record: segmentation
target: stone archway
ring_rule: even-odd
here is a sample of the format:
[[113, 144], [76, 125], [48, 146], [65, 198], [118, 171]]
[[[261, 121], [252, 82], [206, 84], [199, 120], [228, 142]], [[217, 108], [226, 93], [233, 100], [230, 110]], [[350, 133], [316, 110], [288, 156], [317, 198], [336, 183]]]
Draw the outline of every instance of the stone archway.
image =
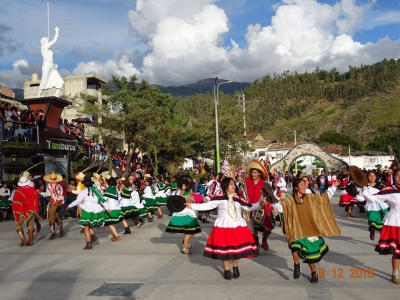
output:
[[328, 171], [336, 170], [335, 171], [343, 169], [348, 167], [348, 163], [334, 156], [327, 152], [320, 146], [314, 143], [308, 142], [298, 144], [286, 153], [286, 154], [283, 158], [271, 165], [271, 168], [277, 168], [286, 172], [286, 168], [293, 164], [295, 160], [303, 156], [313, 156], [317, 158], [323, 162]]

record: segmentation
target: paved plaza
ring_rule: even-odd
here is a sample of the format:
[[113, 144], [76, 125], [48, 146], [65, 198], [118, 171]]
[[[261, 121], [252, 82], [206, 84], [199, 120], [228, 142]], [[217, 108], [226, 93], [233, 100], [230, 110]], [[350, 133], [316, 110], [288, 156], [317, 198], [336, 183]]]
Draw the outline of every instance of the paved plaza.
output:
[[110, 241], [111, 235], [107, 228], [95, 229], [101, 244], [88, 251], [82, 249], [85, 245], [84, 235], [80, 233], [77, 218], [64, 220], [67, 236], [53, 240], [48, 240], [50, 233], [48, 225], [43, 221], [42, 231], [36, 235], [33, 247], [19, 247], [20, 240], [15, 230], [13, 221], [0, 223], [0, 299], [8, 300], [19, 299], [72, 299], [76, 300], [83, 299], [196, 299], [200, 300], [211, 299], [328, 299], [400, 299], [400, 286], [390, 283], [391, 271], [391, 256], [380, 256], [374, 251], [375, 241], [370, 241], [365, 213], [358, 213], [358, 207], [354, 213], [355, 219], [347, 219], [343, 208], [338, 207], [338, 191], [331, 201], [342, 236], [326, 238], [330, 251], [318, 265], [320, 269], [320, 279], [318, 284], [310, 284], [310, 271], [307, 264], [301, 264], [301, 277], [297, 280], [293, 279], [293, 260], [281, 227], [276, 227], [269, 239], [270, 250], [266, 252], [262, 249], [259, 257], [241, 260], [239, 266], [241, 275], [239, 279], [224, 280], [222, 262], [202, 257], [203, 249], [216, 216], [212, 215], [210, 224], [201, 224], [202, 233], [195, 236], [191, 241], [193, 254], [187, 255], [179, 253], [183, 235], [166, 233], [165, 229], [170, 218], [165, 214], [163, 219], [155, 219], [155, 223], [145, 223], [140, 229], [132, 229], [132, 235], [122, 235], [122, 224], [117, 224], [117, 228], [123, 240], [117, 244]]

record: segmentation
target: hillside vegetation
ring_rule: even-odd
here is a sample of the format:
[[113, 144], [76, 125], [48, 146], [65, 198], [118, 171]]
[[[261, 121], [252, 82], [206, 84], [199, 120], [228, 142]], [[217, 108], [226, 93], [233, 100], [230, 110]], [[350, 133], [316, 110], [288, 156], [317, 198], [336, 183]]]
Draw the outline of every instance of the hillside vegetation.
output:
[[[394, 59], [386, 60], [373, 65], [365, 65], [358, 67], [349, 66], [349, 71], [341, 75], [335, 68], [329, 71], [317, 69], [310, 73], [291, 73], [287, 71], [282, 74], [267, 75], [252, 83], [238, 94], [244, 93], [246, 97], [246, 118], [247, 132], [260, 132], [265, 139], [276, 139], [280, 141], [294, 140], [293, 130], [297, 130], [297, 141], [313, 141], [323, 144], [340, 143], [347, 147], [349, 142], [354, 150], [374, 150], [387, 151], [387, 145], [391, 145], [396, 153], [400, 153], [400, 144], [397, 140], [400, 111], [400, 62]], [[198, 94], [178, 101], [178, 113], [184, 117], [189, 117], [201, 123], [209, 123], [208, 131], [212, 131], [214, 107], [211, 95]], [[241, 111], [237, 109], [234, 113], [232, 109], [236, 104], [237, 98], [220, 93], [219, 115], [223, 123], [232, 118], [236, 119], [235, 130], [243, 130]]]

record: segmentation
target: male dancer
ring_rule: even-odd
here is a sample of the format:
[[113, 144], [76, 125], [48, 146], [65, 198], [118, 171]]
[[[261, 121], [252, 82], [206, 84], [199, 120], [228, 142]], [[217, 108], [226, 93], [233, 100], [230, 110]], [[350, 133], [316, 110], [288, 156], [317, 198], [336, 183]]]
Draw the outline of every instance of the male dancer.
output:
[[60, 215], [61, 208], [64, 203], [63, 189], [61, 185], [59, 184], [63, 179], [61, 175], [53, 172], [48, 174], [44, 175], [43, 180], [48, 182], [46, 195], [43, 192], [42, 195], [50, 197], [49, 207], [48, 210], [48, 214], [49, 224], [51, 232], [50, 240], [54, 239], [57, 235], [55, 229], [55, 222], [56, 220], [59, 227], [60, 232], [59, 237], [65, 236], [65, 231], [63, 230], [63, 226]]
[[[257, 203], [261, 198], [264, 181], [268, 179], [268, 175], [267, 171], [264, 166], [259, 160], [253, 160], [249, 162], [246, 168], [246, 172], [251, 177], [247, 177], [245, 182], [247, 191], [248, 202], [252, 204]], [[253, 234], [257, 248], [259, 245], [258, 232], [263, 232], [262, 241], [262, 246], [265, 251], [269, 250], [267, 239], [271, 232], [274, 227], [271, 218], [270, 214], [273, 210], [272, 206], [265, 205], [264, 212], [266, 220], [262, 225], [254, 221], [256, 215], [254, 211], [250, 215], [250, 220], [248, 221], [248, 225], [250, 230]]]
[[[20, 247], [25, 245], [29, 246], [33, 246], [33, 239], [34, 229], [33, 224], [38, 216], [38, 195], [36, 192], [35, 188], [31, 187], [29, 183], [31, 181], [26, 177], [22, 176], [18, 183], [19, 188], [15, 191], [12, 204], [12, 208], [15, 220], [15, 224], [17, 232], [21, 239]], [[29, 239], [27, 243], [22, 226], [25, 220], [28, 228], [28, 233]]]

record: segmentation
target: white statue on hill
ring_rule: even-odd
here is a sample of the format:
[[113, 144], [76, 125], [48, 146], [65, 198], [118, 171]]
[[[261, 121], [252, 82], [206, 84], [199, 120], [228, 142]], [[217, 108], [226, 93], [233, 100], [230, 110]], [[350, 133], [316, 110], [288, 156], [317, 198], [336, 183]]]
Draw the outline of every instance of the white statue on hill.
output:
[[41, 52], [43, 57], [42, 76], [37, 97], [41, 97], [43, 90], [47, 90], [55, 87], [56, 89], [55, 96], [58, 97], [63, 89], [64, 82], [59, 73], [57, 69], [58, 67], [54, 62], [54, 53], [50, 48], [56, 43], [59, 35], [59, 28], [55, 26], [55, 37], [51, 42], [47, 37], [43, 37], [40, 42], [41, 42]]

